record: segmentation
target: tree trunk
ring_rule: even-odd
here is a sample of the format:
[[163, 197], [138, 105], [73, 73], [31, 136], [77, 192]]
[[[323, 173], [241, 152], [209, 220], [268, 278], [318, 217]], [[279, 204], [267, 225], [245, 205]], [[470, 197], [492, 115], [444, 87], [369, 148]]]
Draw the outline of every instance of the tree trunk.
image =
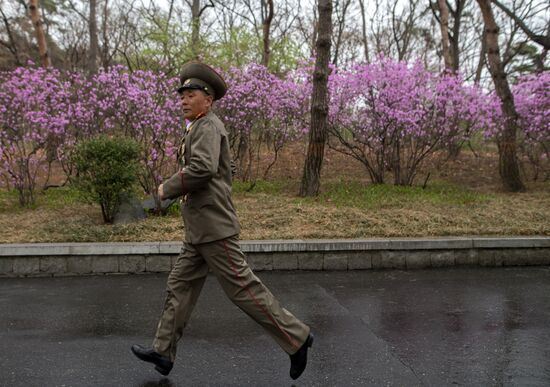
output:
[[39, 8], [38, 0], [30, 0], [29, 8], [31, 20], [34, 27], [37, 40], [38, 44], [39, 52], [43, 68], [51, 66], [51, 63], [47, 48], [46, 38], [44, 32], [40, 15]]
[[97, 0], [89, 0], [89, 17], [88, 21], [90, 45], [88, 54], [87, 65], [87, 69], [89, 74], [94, 74], [97, 72], [98, 66], [97, 60], [99, 51], [99, 46], [97, 32], [97, 20], [96, 16]]
[[498, 42], [498, 35], [499, 29], [495, 21], [489, 0], [477, 0], [482, 13], [485, 26], [485, 39], [488, 65], [495, 87], [496, 92], [501, 102], [502, 111], [505, 119], [504, 127], [499, 135], [497, 140], [499, 151], [499, 170], [504, 188], [508, 191], [515, 192], [524, 191], [525, 187], [520, 178], [517, 156], [517, 143], [516, 139], [517, 131], [517, 114], [514, 103], [513, 96], [510, 89], [506, 74], [501, 60]]
[[1, 6], [0, 7], [0, 13], [2, 17], [9, 40], [9, 47], [7, 47], [9, 51], [13, 54], [17, 66], [22, 66], [23, 64], [20, 58], [19, 54], [18, 45], [16, 39], [15, 39], [10, 26], [10, 22], [4, 12]]
[[[340, 48], [343, 42], [343, 35], [345, 27], [346, 17], [347, 11], [351, 3], [351, 0], [345, 0], [342, 6], [341, 15], [336, 12], [337, 26], [337, 32], [336, 39], [335, 43], [332, 63], [336, 66], [338, 65], [338, 61], [340, 52]], [[336, 2], [337, 6], [340, 3]], [[331, 17], [332, 20], [332, 14]], [[321, 26], [318, 27], [321, 28]]]
[[442, 54], [443, 54], [445, 70], [448, 71], [452, 71], [453, 63], [450, 44], [449, 39], [449, 11], [447, 5], [446, 0], [438, 0], [438, 4], [440, 13], [440, 26], [442, 38]]
[[108, 24], [109, 13], [108, 4], [108, 0], [105, 0], [103, 7], [102, 16], [102, 43], [101, 58], [102, 68], [107, 69], [110, 61], [109, 58], [109, 43], [108, 28], [109, 22]]
[[316, 43], [316, 60], [313, 78], [313, 86], [311, 108], [311, 123], [309, 135], [309, 143], [303, 173], [300, 191], [300, 196], [315, 196], [319, 194], [320, 180], [320, 175], [324, 154], [324, 149], [327, 137], [328, 95], [328, 83], [332, 25], [332, 5], [331, 0], [319, 0], [318, 7], [319, 20], [318, 21], [318, 35]]
[[200, 5], [200, 0], [193, 0], [191, 9], [192, 13], [192, 30], [191, 43], [192, 55], [193, 59], [198, 59], [200, 50], [199, 45], [200, 47], [200, 10], [201, 12]]
[[[170, 25], [173, 13], [174, 13], [174, 1], [176, 0], [170, 0], [169, 5], [167, 18], [164, 29], [164, 36], [167, 37], [169, 33], [170, 29]], [[163, 55], [162, 59], [163, 65], [164, 67], [169, 57], [170, 45], [170, 44], [169, 40], [165, 38], [164, 40], [163, 38]]]
[[364, 0], [360, 0], [359, 2], [361, 11], [362, 21], [362, 39], [364, 51], [364, 54], [366, 63], [370, 63], [369, 51], [368, 46], [368, 40], [366, 30], [366, 17], [365, 13]]
[[532, 41], [540, 45], [547, 50], [550, 49], [550, 35], [539, 35], [534, 33], [524, 22], [521, 16], [517, 15], [504, 5], [497, 0], [491, 0], [494, 4], [508, 15], [528, 37]]
[[482, 39], [479, 56], [478, 64], [476, 68], [475, 76], [474, 81], [475, 84], [479, 84], [481, 80], [482, 71], [486, 63], [486, 40], [485, 36], [487, 32], [483, 31], [481, 39]]
[[[263, 37], [263, 41], [262, 64], [266, 67], [268, 67], [270, 59], [270, 28], [274, 13], [274, 4], [273, 0], [267, 0], [267, 4], [265, 4], [265, 1], [262, 1], [262, 19]], [[265, 8], [265, 14], [263, 13]]]
[[452, 29], [452, 36], [450, 36], [450, 47], [452, 58], [452, 67], [455, 72], [458, 72], [460, 67], [460, 45], [459, 47], [460, 39], [460, 29], [462, 20], [462, 16], [466, 2], [466, 0], [456, 0], [456, 9], [454, 10], [451, 9], [451, 13], [454, 21]]

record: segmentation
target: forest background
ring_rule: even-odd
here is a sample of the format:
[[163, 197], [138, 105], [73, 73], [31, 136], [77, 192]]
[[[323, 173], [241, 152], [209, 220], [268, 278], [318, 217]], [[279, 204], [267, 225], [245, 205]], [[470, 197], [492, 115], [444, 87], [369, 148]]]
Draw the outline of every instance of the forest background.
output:
[[[29, 1], [3, 0], [0, 4], [0, 101], [1, 208], [2, 242], [153, 240], [180, 240], [182, 231], [177, 205], [165, 212], [159, 207], [145, 221], [124, 225], [104, 225], [98, 208], [85, 202], [71, 185], [70, 177], [76, 173], [69, 156], [79, 141], [102, 134], [123, 134], [140, 142], [142, 171], [135, 192], [138, 196], [155, 195], [155, 186], [175, 169], [175, 152], [182, 127], [175, 90], [179, 68], [187, 61], [197, 58], [218, 68], [227, 79], [231, 90], [216, 108], [230, 132], [233, 155], [238, 167], [234, 191], [245, 239], [453, 235], [550, 235], [550, 83], [547, 54], [550, 40], [550, 12], [545, 1], [382, 1], [332, 1], [328, 87], [327, 138], [319, 193], [311, 197], [298, 197], [310, 129], [314, 58], [318, 55], [316, 43], [327, 24], [320, 22], [317, 2], [271, 1], [131, 1]], [[514, 183], [507, 182], [502, 160], [509, 147], [512, 120], [513, 150], [518, 172]], [[498, 84], [504, 79], [510, 88], [515, 116], [511, 120]], [[490, 58], [495, 54], [489, 35], [497, 35], [501, 73], [495, 77]], [[489, 7], [496, 26], [489, 29], [485, 5]]]

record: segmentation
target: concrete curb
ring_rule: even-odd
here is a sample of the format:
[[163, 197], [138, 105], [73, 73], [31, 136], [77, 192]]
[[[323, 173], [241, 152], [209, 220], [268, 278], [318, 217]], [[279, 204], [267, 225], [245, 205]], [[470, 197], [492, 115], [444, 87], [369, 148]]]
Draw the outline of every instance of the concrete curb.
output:
[[[511, 237], [506, 238], [476, 237], [401, 239], [306, 240], [281, 240], [241, 241], [242, 249], [247, 255], [247, 259], [255, 270], [338, 270], [377, 269], [415, 269], [435, 267], [470, 266], [550, 265], [550, 237]], [[129, 273], [166, 272], [171, 269], [182, 246], [181, 242], [134, 242], [130, 243], [67, 243], [45, 244], [0, 244], [0, 277], [48, 276]]]

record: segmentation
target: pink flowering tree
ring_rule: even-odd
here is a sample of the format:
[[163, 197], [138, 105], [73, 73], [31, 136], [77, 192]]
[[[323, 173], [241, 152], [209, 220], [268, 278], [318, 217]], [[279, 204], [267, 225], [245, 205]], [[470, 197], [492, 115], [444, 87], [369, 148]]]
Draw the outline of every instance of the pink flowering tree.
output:
[[0, 172], [9, 185], [15, 187], [19, 194], [19, 203], [23, 206], [29, 206], [35, 202], [35, 193], [38, 175], [47, 171], [53, 148], [63, 140], [69, 121], [69, 113], [70, 94], [68, 83], [64, 81], [59, 71], [51, 68], [46, 69], [31, 67], [26, 67], [7, 72], [0, 73]]
[[485, 96], [479, 89], [465, 85], [459, 77], [451, 75], [438, 75], [430, 72], [419, 62], [411, 64], [383, 58], [372, 64], [358, 65], [348, 71], [333, 71], [329, 81], [331, 99], [329, 111], [329, 127], [332, 137], [330, 143], [331, 147], [360, 161], [365, 167], [373, 183], [385, 183], [387, 172], [391, 170], [395, 185], [412, 185], [423, 162], [435, 152], [466, 141], [473, 133], [491, 125]]
[[[142, 169], [139, 179], [141, 185], [145, 192], [152, 195], [155, 201], [157, 212], [161, 212], [161, 205], [157, 193], [157, 188], [163, 177], [170, 175], [173, 171], [177, 144], [181, 136], [181, 124], [179, 112], [179, 103], [176, 91], [177, 79], [167, 77], [162, 73], [156, 73], [149, 71], [136, 71], [130, 74], [124, 66], [116, 66], [105, 71], [101, 71], [89, 80], [78, 74], [73, 75], [73, 102], [71, 106], [71, 135], [66, 143], [59, 151], [59, 160], [69, 160], [75, 144], [87, 138], [102, 134], [117, 135], [133, 138], [140, 146], [140, 158]], [[70, 165], [65, 172], [71, 173]]]
[[517, 84], [513, 89], [514, 98], [516, 107], [519, 117], [519, 125], [521, 129], [519, 146], [519, 150], [525, 156], [532, 166], [534, 172], [533, 177], [536, 181], [542, 173], [544, 180], [550, 179], [550, 73], [544, 72], [539, 74], [535, 74], [521, 78]]
[[69, 123], [66, 128], [62, 141], [58, 145], [56, 149], [56, 158], [65, 174], [67, 178], [75, 173], [73, 162], [73, 156], [76, 145], [84, 140], [88, 140], [101, 134], [108, 133], [113, 130], [113, 126], [109, 119], [107, 112], [105, 101], [108, 97], [94, 79], [90, 79], [78, 72], [66, 73], [67, 84], [69, 88], [68, 119]]
[[234, 159], [238, 166], [238, 173], [243, 180], [251, 182], [253, 186], [261, 171], [260, 161], [264, 156], [263, 152], [267, 152], [269, 160], [263, 163], [263, 177], [266, 178], [270, 169], [275, 163], [280, 152], [284, 145], [301, 137], [303, 133], [300, 125], [301, 117], [307, 109], [307, 98], [292, 79], [282, 79], [271, 73], [263, 65], [251, 64], [243, 68], [232, 68], [224, 74], [229, 87], [226, 96], [217, 103], [215, 107], [230, 135], [230, 143]]
[[177, 148], [182, 135], [182, 123], [179, 112], [180, 108], [179, 98], [176, 91], [177, 85], [177, 78], [167, 78], [163, 73], [154, 73], [150, 71], [136, 71], [129, 76], [129, 84], [125, 90], [126, 94], [124, 98], [127, 110], [115, 113], [116, 121], [123, 133], [137, 141], [141, 147], [141, 161], [143, 168], [143, 172], [140, 176], [140, 182], [145, 192], [152, 195], [156, 204], [157, 214], [162, 212], [161, 202], [157, 192], [157, 187], [162, 181], [164, 177], [171, 175], [176, 167], [175, 161]]

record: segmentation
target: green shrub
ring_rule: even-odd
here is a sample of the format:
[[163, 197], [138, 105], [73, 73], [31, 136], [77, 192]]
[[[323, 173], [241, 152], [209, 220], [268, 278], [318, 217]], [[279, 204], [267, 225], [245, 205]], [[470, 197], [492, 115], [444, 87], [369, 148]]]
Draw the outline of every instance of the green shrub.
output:
[[99, 136], [92, 139], [84, 141], [77, 145], [72, 160], [76, 168], [77, 174], [72, 180], [75, 185], [84, 195], [88, 199], [100, 204], [104, 221], [108, 223], [112, 223], [122, 192], [129, 192], [137, 181], [139, 168], [139, 146], [135, 141], [127, 138]]

